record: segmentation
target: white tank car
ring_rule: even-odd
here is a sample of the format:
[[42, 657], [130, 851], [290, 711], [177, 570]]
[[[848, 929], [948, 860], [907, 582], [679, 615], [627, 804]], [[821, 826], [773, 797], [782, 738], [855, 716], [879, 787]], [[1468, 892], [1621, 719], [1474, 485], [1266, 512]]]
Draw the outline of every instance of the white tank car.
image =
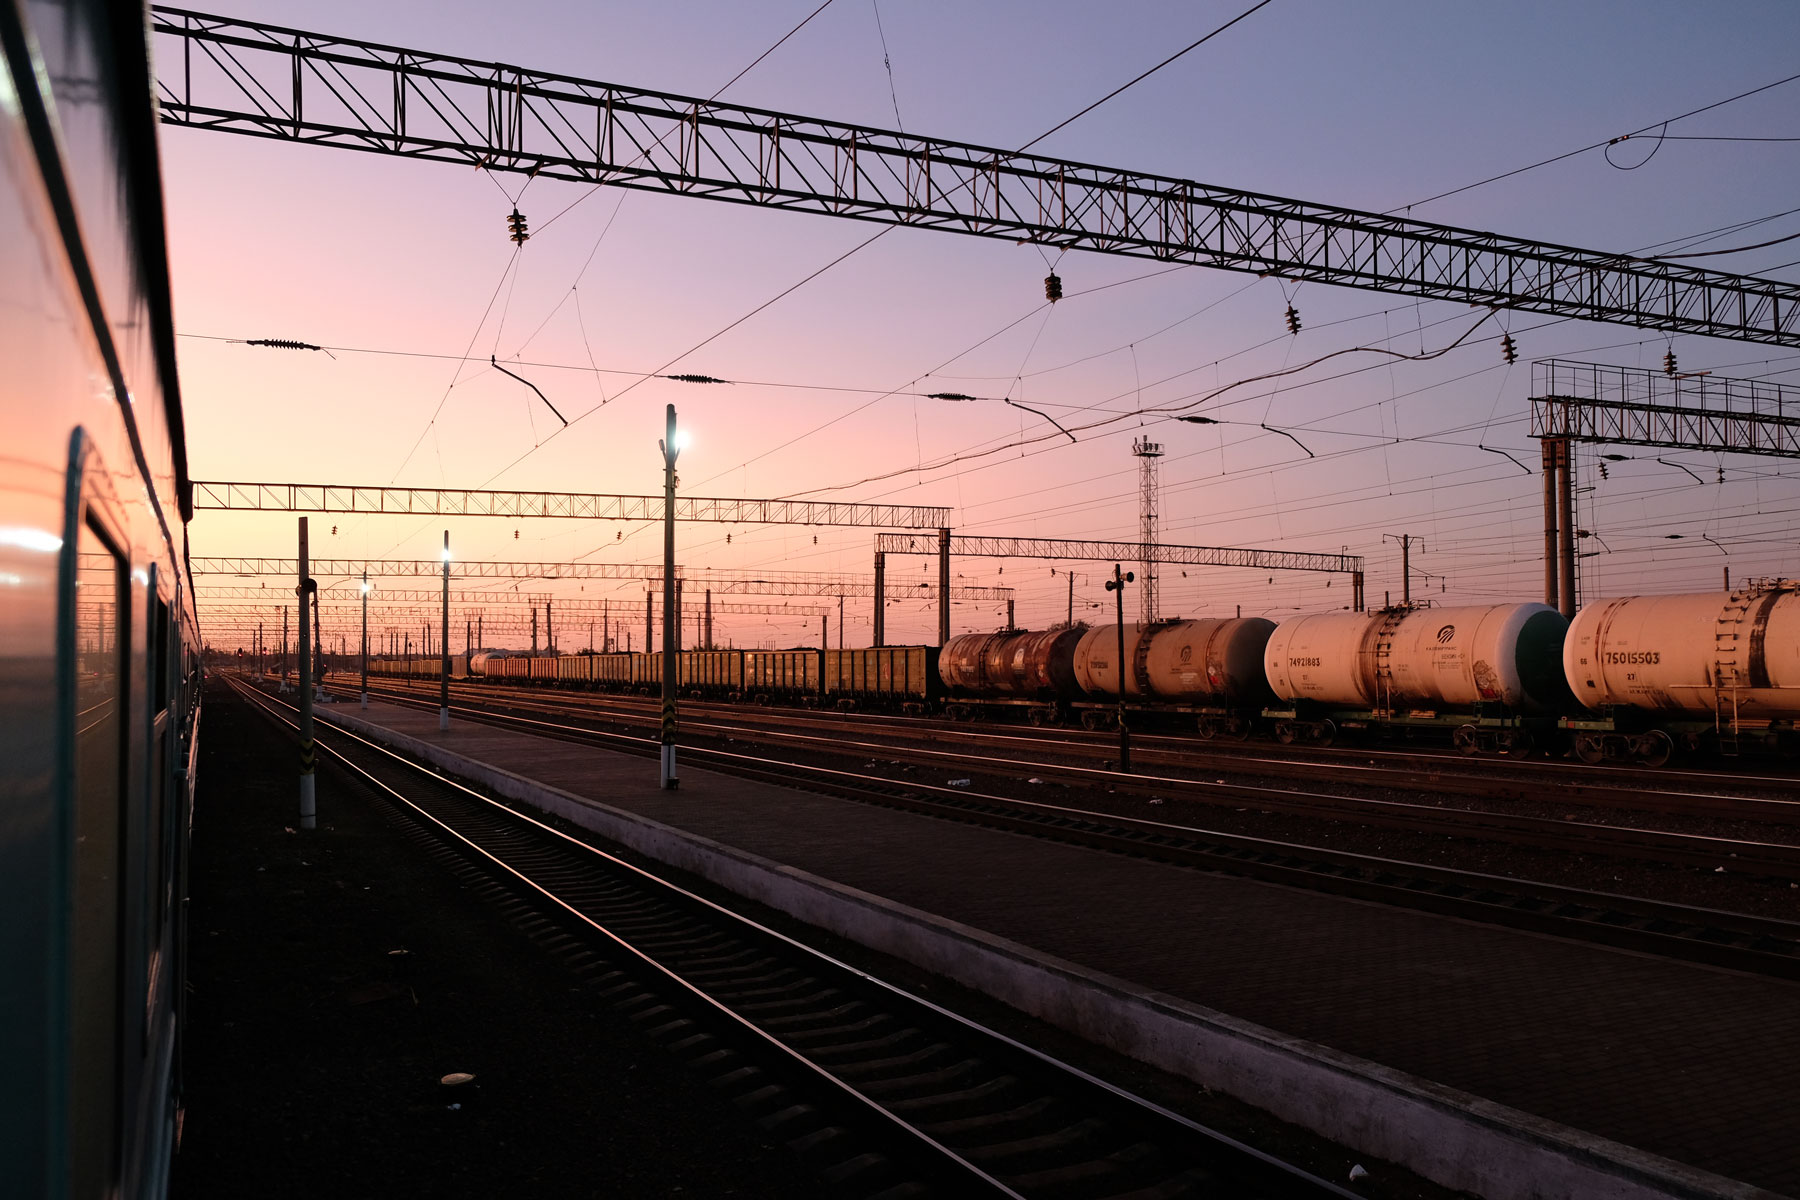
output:
[[[1073, 665], [1077, 685], [1090, 696], [1119, 696], [1119, 633], [1117, 624], [1104, 624], [1089, 629], [1082, 637], [1075, 650]], [[1138, 646], [1146, 631], [1158, 628], [1134, 623], [1124, 625], [1125, 665], [1125, 696], [1140, 697], [1148, 694], [1148, 686], [1139, 669], [1143, 661]]]
[[1268, 695], [1262, 667], [1263, 652], [1275, 623], [1260, 617], [1243, 618], [1205, 618], [1178, 622], [1153, 632], [1145, 660], [1145, 672], [1151, 692], [1168, 700], [1226, 702], [1260, 701]]
[[1576, 697], [1587, 707], [1623, 706], [1731, 719], [1769, 720], [1800, 717], [1800, 581], [1786, 580], [1728, 592], [1627, 597], [1593, 602], [1583, 607], [1572, 623], [1563, 656], [1565, 672]]
[[1502, 703], [1521, 714], [1550, 711], [1566, 702], [1567, 692], [1561, 668], [1561, 650], [1568, 622], [1553, 609], [1540, 603], [1436, 608], [1397, 608], [1368, 613], [1330, 613], [1281, 621], [1270, 638], [1264, 658], [1268, 682], [1279, 698], [1338, 707], [1374, 709], [1469, 709], [1479, 703]]

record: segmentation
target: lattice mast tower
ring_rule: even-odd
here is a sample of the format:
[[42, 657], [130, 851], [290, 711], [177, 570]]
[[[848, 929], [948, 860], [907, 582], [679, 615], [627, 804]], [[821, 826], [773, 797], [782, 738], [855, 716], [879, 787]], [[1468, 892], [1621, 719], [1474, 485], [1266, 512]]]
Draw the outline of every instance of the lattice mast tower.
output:
[[1164, 452], [1163, 444], [1150, 441], [1147, 437], [1138, 437], [1132, 443], [1133, 454], [1140, 459], [1140, 540], [1142, 551], [1139, 579], [1143, 624], [1150, 624], [1158, 619], [1158, 589], [1155, 571], [1155, 548], [1158, 543], [1159, 480], [1159, 461]]

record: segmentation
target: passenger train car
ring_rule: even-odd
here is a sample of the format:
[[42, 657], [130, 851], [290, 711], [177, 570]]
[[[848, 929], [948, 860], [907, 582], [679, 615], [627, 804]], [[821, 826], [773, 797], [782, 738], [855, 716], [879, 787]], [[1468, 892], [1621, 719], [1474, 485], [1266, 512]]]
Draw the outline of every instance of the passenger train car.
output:
[[162, 1196], [177, 1132], [186, 855], [198, 715], [199, 641], [186, 565], [189, 491], [175, 362], [146, 13], [140, 5], [68, 0], [61, 3], [0, 3], [0, 801], [0, 1196], [61, 1199]]
[[[1112, 727], [1120, 716], [1143, 725], [1188, 725], [1203, 738], [1269, 735], [1282, 742], [1329, 742], [1343, 732], [1442, 736], [1466, 753], [1571, 750], [1584, 761], [1631, 760], [1660, 766], [1679, 750], [1795, 749], [1800, 711], [1800, 583], [1776, 580], [1753, 583], [1730, 593], [1621, 598], [1588, 604], [1571, 624], [1547, 605], [1415, 606], [1298, 616], [1277, 624], [1262, 618], [1218, 618], [1057, 630], [965, 634], [943, 647], [681, 651], [677, 680], [684, 695], [972, 717], [982, 711], [1024, 713], [1033, 723]], [[653, 694], [662, 686], [660, 654], [515, 655], [482, 650], [470, 658], [467, 673], [494, 679]], [[372, 673], [436, 676], [438, 660], [397, 659], [374, 665]]]

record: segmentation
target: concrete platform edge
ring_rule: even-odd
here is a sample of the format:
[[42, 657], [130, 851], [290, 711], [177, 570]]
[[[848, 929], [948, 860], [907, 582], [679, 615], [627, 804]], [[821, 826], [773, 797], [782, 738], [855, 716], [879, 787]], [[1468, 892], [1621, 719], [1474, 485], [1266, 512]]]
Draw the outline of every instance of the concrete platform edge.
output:
[[1775, 1194], [1309, 1042], [1039, 952], [1007, 939], [849, 887], [603, 803], [546, 785], [346, 712], [326, 710], [318, 715], [512, 799], [567, 819], [620, 844], [808, 923], [944, 976], [1096, 1043], [1238, 1099], [1311, 1131], [1396, 1163], [1444, 1185], [1494, 1200], [1622, 1200], [1637, 1197], [1727, 1197], [1733, 1200], [1778, 1200]]

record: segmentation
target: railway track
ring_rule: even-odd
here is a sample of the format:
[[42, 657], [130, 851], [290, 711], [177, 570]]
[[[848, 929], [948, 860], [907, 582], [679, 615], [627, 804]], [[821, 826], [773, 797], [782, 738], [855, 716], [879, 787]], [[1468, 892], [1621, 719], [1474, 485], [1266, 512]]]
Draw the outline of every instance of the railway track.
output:
[[[828, 719], [799, 717], [807, 732], [785, 728], [789, 713], [776, 714], [781, 724], [741, 723], [734, 712], [729, 721], [691, 716], [682, 726], [690, 734], [759, 742], [812, 753], [856, 756], [935, 767], [957, 774], [1048, 780], [1075, 787], [1103, 786], [1116, 793], [1150, 798], [1173, 797], [1218, 805], [1250, 805], [1264, 811], [1454, 837], [1477, 838], [1569, 852], [1736, 871], [1800, 881], [1800, 844], [1724, 837], [1380, 798], [1312, 788], [1287, 788], [1139, 771], [1125, 776], [1105, 768], [1057, 761], [1059, 747], [1048, 739], [997, 733], [942, 749], [933, 730], [895, 740], [858, 737]], [[520, 698], [501, 691], [464, 691], [488, 705], [563, 719], [572, 707], [557, 696]], [[607, 712], [605, 719], [651, 729], [658, 722], [649, 712]], [[1800, 801], [1741, 801], [1782, 806], [1775, 811], [1800, 810]], [[1582, 800], [1558, 792], [1558, 803], [1579, 804]], [[1411, 787], [1430, 792], [1436, 785], [1419, 779]], [[1016, 758], [982, 751], [996, 745]], [[384, 696], [405, 695], [406, 691], [383, 691]]]
[[[322, 723], [318, 745], [348, 777], [402, 815], [415, 836], [450, 857], [532, 937], [561, 956], [590, 989], [730, 1097], [769, 1135], [789, 1143], [834, 1191], [850, 1196], [1151, 1197], [1209, 1195], [1280, 1198], [1348, 1197], [1351, 1193], [929, 1002], [924, 1001], [588, 845], [362, 738]], [[245, 700], [288, 729], [291, 707], [244, 684], [233, 683]]]
[[[1800, 778], [1742, 773], [1688, 771], [1503, 758], [1473, 758], [1455, 753], [1370, 747], [1285, 746], [1275, 753], [1266, 747], [1141, 732], [1132, 735], [1133, 761], [1140, 767], [1201, 776], [1227, 772], [1267, 779], [1315, 780], [1328, 767], [1342, 784], [1362, 788], [1436, 793], [1499, 801], [1534, 801], [1553, 788], [1559, 803], [1672, 815], [1749, 820], [1800, 828]], [[878, 732], [922, 743], [1008, 749], [1091, 763], [1109, 762], [1117, 753], [1117, 734], [1059, 727], [1052, 731], [1028, 726], [972, 726], [938, 719], [683, 700], [690, 724], [700, 716], [750, 726], [810, 729], [838, 737], [846, 730]], [[452, 684], [453, 694], [499, 697], [614, 713], [621, 722], [656, 718], [658, 702], [628, 695], [463, 682]], [[382, 688], [415, 686], [381, 679]]]
[[[1348, 897], [1768, 975], [1800, 979], [1800, 924], [1779, 920], [1378, 857], [977, 792], [711, 748], [683, 746], [686, 762], [787, 787], [801, 787], [851, 800], [1212, 871], [1224, 872]], [[657, 753], [656, 739], [594, 729], [558, 720], [452, 705], [454, 715], [547, 737], [648, 756]], [[435, 710], [436, 702], [402, 698], [400, 702]]]

